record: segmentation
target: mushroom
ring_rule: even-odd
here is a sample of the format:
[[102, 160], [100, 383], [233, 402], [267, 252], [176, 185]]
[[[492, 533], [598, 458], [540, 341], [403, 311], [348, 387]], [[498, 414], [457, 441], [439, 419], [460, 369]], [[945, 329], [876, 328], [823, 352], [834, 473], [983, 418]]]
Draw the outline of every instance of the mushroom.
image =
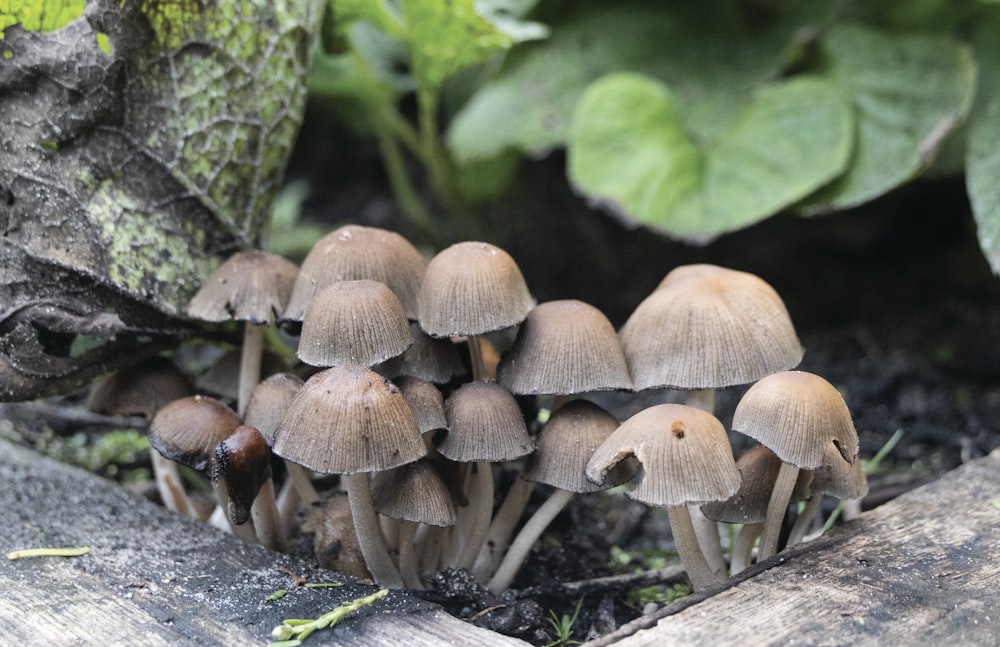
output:
[[284, 258], [258, 250], [235, 253], [217, 268], [204, 282], [187, 307], [188, 316], [210, 322], [239, 321], [244, 322], [244, 332], [237, 402], [237, 412], [242, 415], [252, 390], [260, 379], [265, 327], [273, 317], [279, 316], [286, 306], [298, 273], [298, 267]]
[[856, 500], [868, 495], [868, 484], [861, 460], [855, 460], [852, 464], [845, 463], [836, 448], [827, 447], [825, 463], [811, 472], [810, 492], [806, 504], [797, 517], [789, 535], [788, 542], [789, 547], [804, 540], [805, 534], [820, 508], [824, 494], [843, 500]]
[[418, 249], [397, 233], [380, 228], [349, 224], [338, 228], [317, 241], [303, 261], [287, 306], [281, 318], [282, 327], [293, 330], [302, 322], [309, 303], [317, 292], [334, 282], [362, 279], [377, 281], [387, 285], [400, 301], [408, 318], [416, 318], [416, 299], [426, 264]]
[[[633, 465], [625, 461], [618, 463], [606, 477], [602, 486], [587, 480], [585, 472], [587, 463], [595, 451], [619, 425], [617, 419], [598, 405], [586, 400], [575, 400], [565, 404], [554, 412], [539, 435], [537, 446], [529, 457], [521, 480], [530, 483], [541, 482], [557, 488], [526, 522], [513, 541], [487, 585], [491, 593], [498, 595], [508, 587], [538, 538], [570, 501], [575, 493], [591, 493], [624, 483], [634, 476]], [[506, 538], [497, 537], [499, 544], [492, 548], [500, 555], [506, 547]]]
[[858, 453], [858, 439], [848, 407], [835, 387], [818, 375], [800, 371], [785, 371], [763, 378], [748, 389], [737, 405], [733, 419], [733, 429], [753, 438], [773, 451], [782, 461], [769, 502], [758, 552], [758, 561], [776, 554], [781, 525], [800, 469], [814, 470], [823, 465], [830, 447], [834, 448], [843, 461], [853, 465]]
[[292, 402], [275, 435], [273, 452], [316, 472], [340, 474], [347, 492], [358, 538], [368, 568], [377, 582], [395, 589], [404, 585], [399, 572], [388, 554], [372, 502], [368, 473], [387, 470], [416, 460], [427, 452], [414, 416], [398, 388], [370, 369], [359, 365], [345, 365], [320, 371], [307, 380]]
[[721, 582], [725, 575], [710, 568], [694, 531], [688, 506], [726, 500], [738, 491], [740, 480], [724, 426], [715, 416], [697, 408], [679, 404], [659, 404], [640, 411], [622, 423], [595, 451], [586, 468], [587, 479], [599, 484], [605, 482], [611, 470], [622, 461], [634, 456], [640, 465], [633, 489], [626, 495], [645, 504], [666, 508], [671, 528], [679, 555], [695, 590], [703, 590]]
[[421, 284], [418, 301], [418, 319], [422, 329], [433, 337], [466, 337], [471, 359], [474, 380], [486, 378], [479, 337], [485, 333], [513, 326], [522, 322], [534, 304], [519, 268], [513, 258], [503, 250], [489, 243], [468, 241], [455, 244], [438, 253], [429, 262]]
[[220, 482], [228, 494], [227, 513], [233, 524], [243, 525], [252, 517], [255, 534], [259, 542], [273, 550], [285, 552], [287, 548], [285, 536], [278, 511], [271, 473], [271, 452], [261, 432], [253, 426], [239, 425], [228, 437], [217, 444], [214, 451], [211, 475], [213, 482]]
[[412, 322], [409, 328], [414, 343], [400, 355], [390, 359], [375, 368], [378, 372], [392, 379], [398, 376], [413, 376], [437, 384], [446, 384], [454, 377], [462, 375], [466, 370], [453, 342], [446, 338], [434, 338], [423, 331], [418, 323]]
[[325, 367], [349, 364], [373, 366], [405, 351], [412, 343], [408, 322], [399, 299], [385, 284], [370, 280], [348, 280], [333, 283], [319, 290], [308, 304], [302, 323], [301, 335], [297, 353], [300, 359], [310, 365]]

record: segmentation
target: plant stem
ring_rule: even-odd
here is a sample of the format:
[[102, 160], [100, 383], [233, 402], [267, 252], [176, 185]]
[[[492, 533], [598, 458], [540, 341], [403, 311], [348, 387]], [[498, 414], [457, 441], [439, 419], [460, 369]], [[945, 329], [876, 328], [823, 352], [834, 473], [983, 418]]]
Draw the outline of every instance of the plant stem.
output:
[[480, 461], [475, 464], [476, 470], [469, 504], [475, 507], [471, 512], [473, 523], [466, 536], [466, 542], [462, 550], [461, 557], [458, 563], [459, 568], [471, 569], [488, 535], [493, 511], [493, 496], [494, 488], [491, 464], [487, 461]]
[[758, 550], [758, 563], [776, 554], [781, 527], [791, 496], [799, 470], [796, 466], [788, 463], [782, 462], [779, 472], [771, 493]]
[[509, 489], [507, 495], [495, 514], [490, 527], [487, 539], [474, 567], [473, 572], [476, 578], [481, 581], [487, 581], [496, 568], [509, 544], [513, 531], [521, 517], [535, 487], [534, 483], [518, 477]]
[[251, 394], [254, 388], [260, 380], [264, 337], [266, 325], [246, 321], [244, 325], [244, 331], [237, 396], [238, 414], [242, 419]]
[[818, 493], [812, 495], [808, 500], [796, 519], [789, 536], [787, 544], [789, 546], [799, 543], [804, 539], [806, 533], [820, 508], [823, 497], [823, 493]]
[[721, 583], [725, 578], [714, 573], [705, 558], [695, 534], [689, 511], [686, 506], [676, 506], [667, 508], [669, 522], [678, 553], [695, 591], [700, 591]]
[[381, 533], [377, 516], [373, 505], [367, 473], [357, 473], [342, 476], [351, 510], [356, 533], [365, 562], [375, 581], [381, 585], [391, 588], [404, 588], [401, 576], [389, 555]]
[[732, 546], [731, 551], [731, 560], [730, 575], [735, 575], [744, 570], [750, 565], [753, 546], [761, 534], [763, 527], [762, 523], [744, 524], [737, 534], [735, 541]]

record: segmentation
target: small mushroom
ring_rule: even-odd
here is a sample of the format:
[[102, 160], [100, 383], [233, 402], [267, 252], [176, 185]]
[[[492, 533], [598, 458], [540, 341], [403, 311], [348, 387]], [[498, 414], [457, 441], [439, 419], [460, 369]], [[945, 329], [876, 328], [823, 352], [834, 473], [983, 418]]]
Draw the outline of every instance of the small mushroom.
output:
[[835, 387], [818, 375], [801, 371], [784, 371], [763, 378], [748, 389], [736, 407], [732, 423], [733, 429], [753, 438], [773, 451], [782, 461], [769, 502], [767, 515], [759, 546], [758, 560], [766, 559], [776, 553], [781, 525], [800, 469], [814, 470], [823, 465], [829, 448], [833, 447], [844, 462], [853, 464], [858, 454], [858, 439], [848, 407]]
[[688, 506], [726, 500], [738, 491], [740, 478], [724, 426], [716, 417], [698, 408], [677, 404], [659, 404], [640, 411], [622, 423], [594, 453], [587, 466], [586, 475], [594, 483], [604, 483], [612, 469], [622, 461], [634, 456], [641, 466], [635, 479], [636, 486], [626, 496], [647, 504], [666, 508], [671, 528], [680, 558], [696, 590], [703, 590], [722, 582], [724, 574], [716, 572], [709, 566], [694, 531]]
[[401, 376], [413, 376], [437, 384], [445, 384], [466, 371], [455, 345], [450, 339], [432, 337], [423, 331], [418, 323], [410, 322], [410, 331], [413, 341], [412, 345], [401, 354], [382, 363], [375, 370], [391, 379]]
[[843, 500], [859, 500], [868, 494], [868, 484], [861, 460], [856, 460], [850, 464], [844, 461], [835, 447], [827, 447], [827, 458], [822, 465], [811, 472], [810, 492], [806, 504], [797, 517], [789, 535], [788, 544], [790, 546], [802, 541], [812, 521], [820, 509], [823, 497], [827, 495]]

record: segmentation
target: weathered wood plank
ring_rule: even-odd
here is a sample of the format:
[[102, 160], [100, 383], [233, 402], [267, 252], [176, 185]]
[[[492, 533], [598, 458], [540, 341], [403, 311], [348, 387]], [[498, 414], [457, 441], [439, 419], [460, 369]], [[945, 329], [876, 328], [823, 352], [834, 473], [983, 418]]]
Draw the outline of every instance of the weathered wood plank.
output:
[[865, 514], [820, 540], [777, 555], [722, 592], [684, 600], [591, 643], [593, 647], [612, 644], [621, 647], [686, 644], [819, 645], [1000, 645], [1000, 457], [1000, 449], [989, 456], [967, 464], [935, 481]]
[[[372, 593], [377, 587], [360, 585], [339, 574], [317, 568], [313, 563], [248, 545], [203, 524], [179, 516], [128, 493], [115, 484], [42, 457], [0, 439], [0, 548], [3, 554], [20, 548], [90, 546], [90, 554], [74, 558], [0, 559], [0, 644], [37, 645], [98, 645], [117, 644], [144, 647], [184, 644], [215, 645], [265, 645], [273, 627], [286, 618], [315, 618], [345, 601]], [[334, 629], [313, 633], [308, 645], [368, 645], [375, 647], [404, 644], [416, 647], [445, 644], [526, 645], [521, 641], [507, 638], [453, 618], [435, 605], [395, 591], [369, 608], [359, 612]], [[280, 567], [315, 582], [344, 581], [344, 587], [318, 589], [292, 588], [292, 579]], [[264, 597], [280, 588], [290, 589], [285, 597], [268, 603]]]

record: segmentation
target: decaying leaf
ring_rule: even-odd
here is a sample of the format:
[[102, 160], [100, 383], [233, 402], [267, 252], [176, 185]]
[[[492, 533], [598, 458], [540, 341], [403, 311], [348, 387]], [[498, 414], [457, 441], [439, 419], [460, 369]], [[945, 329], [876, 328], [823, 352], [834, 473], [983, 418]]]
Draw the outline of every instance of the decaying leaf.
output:
[[221, 258], [254, 242], [277, 189], [302, 116], [310, 41], [323, 4], [319, 2], [232, 3], [207, 0], [146, 0], [142, 2], [88, 1], [82, 16], [53, 31], [31, 31], [27, 24], [6, 25], [0, 50], [0, 400], [16, 400], [63, 392], [192, 333], [191, 325], [179, 318], [183, 305]]

